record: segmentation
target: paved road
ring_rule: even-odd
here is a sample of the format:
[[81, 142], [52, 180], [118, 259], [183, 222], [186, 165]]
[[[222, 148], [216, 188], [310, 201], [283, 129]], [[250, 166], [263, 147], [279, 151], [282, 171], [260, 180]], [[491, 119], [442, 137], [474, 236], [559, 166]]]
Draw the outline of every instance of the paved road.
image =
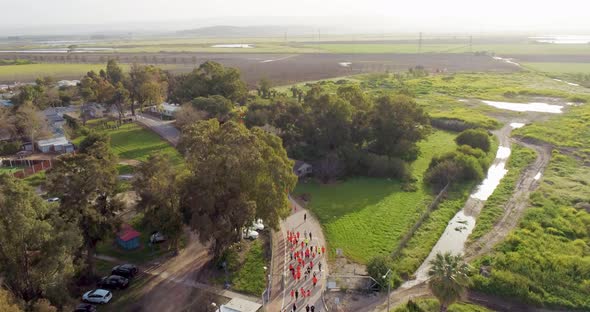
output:
[[177, 146], [180, 138], [180, 133], [178, 129], [173, 125], [174, 121], [161, 120], [155, 117], [145, 114], [139, 113], [137, 117], [136, 121], [141, 124], [149, 128], [155, 132], [174, 146]]
[[[296, 261], [291, 261], [289, 253], [291, 251], [291, 247], [287, 240], [287, 231], [299, 232], [302, 240], [304, 233], [312, 233], [311, 246], [326, 246], [325, 239], [320, 224], [308, 211], [304, 209], [297, 203], [291, 199], [291, 203], [293, 208], [291, 216], [281, 223], [281, 227], [280, 232], [276, 232], [273, 237], [273, 265], [271, 278], [272, 282], [271, 302], [267, 307], [267, 311], [291, 311], [295, 302], [298, 311], [304, 311], [307, 304], [315, 306], [315, 311], [325, 311], [321, 295], [326, 286], [326, 278], [328, 274], [328, 266], [326, 255], [317, 256], [314, 260], [314, 268], [313, 270], [318, 278], [318, 284], [313, 288], [311, 275], [307, 280], [302, 276], [301, 280], [297, 283], [292, 277], [288, 267], [290, 263], [296, 265]], [[289, 291], [302, 288], [311, 290], [312, 296], [304, 298], [300, 295], [298, 300], [292, 299]], [[318, 260], [322, 265], [322, 273], [318, 269]], [[305, 213], [307, 217], [305, 222], [304, 219]], [[282, 286], [284, 278], [285, 287]], [[301, 250], [300, 246], [297, 250]]]

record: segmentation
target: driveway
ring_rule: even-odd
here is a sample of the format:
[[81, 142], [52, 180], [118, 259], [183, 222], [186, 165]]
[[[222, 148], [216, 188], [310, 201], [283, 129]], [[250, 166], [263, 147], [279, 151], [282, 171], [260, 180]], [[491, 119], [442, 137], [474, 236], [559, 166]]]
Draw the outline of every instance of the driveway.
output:
[[155, 132], [174, 146], [177, 146], [180, 138], [180, 133], [178, 129], [174, 125], [174, 121], [162, 120], [152, 116], [145, 114], [138, 113], [137, 116], [136, 121], [142, 125], [149, 128]]

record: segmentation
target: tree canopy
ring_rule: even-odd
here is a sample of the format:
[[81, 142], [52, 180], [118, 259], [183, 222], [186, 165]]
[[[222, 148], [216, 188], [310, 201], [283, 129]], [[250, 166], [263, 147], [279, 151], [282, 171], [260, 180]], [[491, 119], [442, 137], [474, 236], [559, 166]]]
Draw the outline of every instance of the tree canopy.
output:
[[179, 147], [185, 156], [189, 173], [183, 182], [182, 193], [182, 206], [185, 217], [191, 227], [199, 233], [200, 239], [204, 242], [212, 241], [212, 249], [217, 256], [240, 237], [242, 229], [257, 218], [261, 218], [270, 228], [277, 228], [281, 218], [285, 218], [290, 210], [287, 194], [295, 187], [296, 177], [292, 172], [293, 162], [289, 160], [279, 138], [258, 128], [248, 129], [242, 125], [231, 121], [221, 125], [215, 118], [207, 121], [201, 121], [184, 129]]

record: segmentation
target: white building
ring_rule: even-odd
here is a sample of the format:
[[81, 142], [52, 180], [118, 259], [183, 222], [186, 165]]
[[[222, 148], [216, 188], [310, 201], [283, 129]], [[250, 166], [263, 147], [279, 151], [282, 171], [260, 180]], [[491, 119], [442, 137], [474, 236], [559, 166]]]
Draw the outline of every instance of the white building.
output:
[[65, 136], [58, 136], [60, 137], [49, 138], [51, 139], [40, 140], [36, 143], [38, 150], [44, 153], [54, 152], [59, 153], [66, 153], [73, 152], [74, 148], [73, 144], [69, 142]]
[[150, 107], [150, 111], [155, 113], [159, 113], [163, 115], [164, 116], [171, 118], [175, 118], [176, 112], [180, 109], [180, 105], [176, 104], [172, 104], [165, 102], [158, 106], [154, 106]]
[[259, 311], [262, 305], [255, 302], [253, 302], [243, 299], [238, 298], [234, 298], [227, 303], [228, 304], [221, 305], [217, 312], [255, 312]]

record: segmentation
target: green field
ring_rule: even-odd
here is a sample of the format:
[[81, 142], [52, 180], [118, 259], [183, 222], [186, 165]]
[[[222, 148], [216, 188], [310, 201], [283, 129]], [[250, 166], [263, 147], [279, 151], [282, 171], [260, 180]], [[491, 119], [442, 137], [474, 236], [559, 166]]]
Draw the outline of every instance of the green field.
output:
[[16, 65], [0, 66], [0, 80], [21, 81], [33, 80], [39, 77], [48, 76], [52, 76], [57, 78], [70, 77], [77, 75], [83, 76], [87, 72], [91, 70], [98, 71], [105, 68], [105, 64], [58, 64], [42, 63], [40, 64]]
[[[311, 195], [310, 209], [317, 216], [324, 227], [331, 255], [334, 255], [337, 248], [342, 248], [345, 256], [354, 261], [365, 264], [372, 256], [391, 253], [401, 238], [414, 223], [433, 198], [431, 192], [421, 184], [416, 192], [403, 192], [401, 181], [391, 181], [383, 179], [355, 178], [333, 184], [325, 185], [315, 183], [300, 183], [295, 190], [296, 195], [306, 193]], [[422, 154], [412, 166], [413, 175], [420, 179], [427, 168], [431, 158], [436, 154], [454, 150], [454, 134], [442, 131], [437, 131], [420, 144]]]
[[[457, 302], [449, 306], [447, 312], [491, 312], [492, 310], [487, 309], [487, 308], [470, 303], [461, 302]], [[419, 299], [413, 300], [421, 310], [419, 311], [426, 312], [436, 312], [440, 311], [440, 305], [436, 299]], [[413, 310], [405, 305], [402, 305], [390, 311], [394, 312], [414, 312], [417, 310]]]
[[483, 210], [477, 219], [476, 225], [473, 231], [469, 236], [469, 240], [475, 240], [486, 234], [494, 225], [502, 215], [504, 211], [504, 205], [510, 198], [516, 187], [516, 184], [525, 168], [535, 161], [536, 155], [535, 151], [514, 143], [512, 146], [512, 152], [505, 168], [509, 170], [493, 193], [485, 203]]
[[[111, 146], [114, 153], [122, 160], [129, 160], [146, 161], [150, 155], [157, 152], [167, 156], [175, 165], [181, 165], [183, 161], [182, 157], [176, 149], [165, 141], [158, 135], [150, 130], [146, 129], [135, 123], [123, 124], [120, 128], [112, 130], [99, 127], [94, 128], [96, 131], [108, 134], [111, 139]], [[132, 172], [132, 168], [127, 165], [120, 165], [119, 170], [120, 174], [127, 174]], [[74, 144], [78, 144], [82, 141], [84, 137], [79, 137], [72, 141]], [[98, 123], [94, 121], [95, 126]]]
[[528, 63], [522, 63], [523, 66], [536, 70], [549, 73], [577, 73], [590, 74], [590, 63], [569, 63], [561, 62], [563, 63], [543, 62], [538, 62], [532, 63], [526, 62]]

